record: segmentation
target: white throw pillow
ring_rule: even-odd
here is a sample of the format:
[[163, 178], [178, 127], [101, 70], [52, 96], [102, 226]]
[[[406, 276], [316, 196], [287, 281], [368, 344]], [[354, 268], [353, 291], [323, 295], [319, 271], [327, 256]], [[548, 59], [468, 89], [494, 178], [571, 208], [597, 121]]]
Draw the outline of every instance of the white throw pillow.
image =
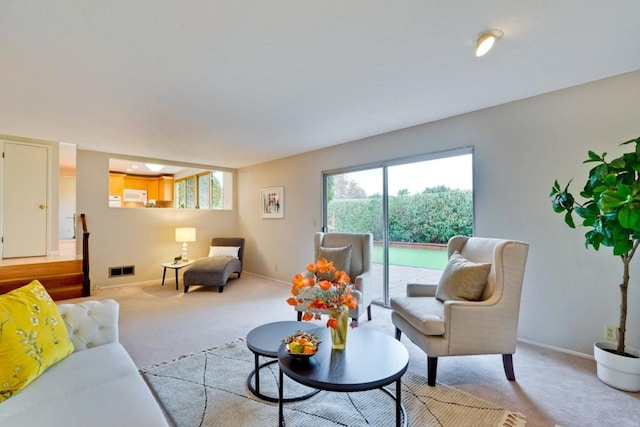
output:
[[238, 259], [238, 254], [240, 247], [226, 246], [211, 246], [210, 248], [209, 257], [219, 256], [220, 257], [232, 257]]
[[442, 302], [449, 300], [457, 300], [478, 301], [481, 299], [482, 293], [487, 283], [488, 276], [491, 268], [491, 263], [477, 263], [470, 261], [465, 258], [456, 250], [451, 256], [438, 284], [435, 297]]

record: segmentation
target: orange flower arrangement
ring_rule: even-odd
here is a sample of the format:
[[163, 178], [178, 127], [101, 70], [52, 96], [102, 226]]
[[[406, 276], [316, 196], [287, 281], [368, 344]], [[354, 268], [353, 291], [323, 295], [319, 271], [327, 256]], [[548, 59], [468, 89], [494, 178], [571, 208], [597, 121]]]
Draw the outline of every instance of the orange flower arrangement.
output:
[[[333, 263], [322, 258], [315, 262], [308, 265], [305, 273], [297, 273], [292, 280], [291, 292], [293, 296], [286, 300], [289, 305], [296, 306], [300, 304], [307, 303], [306, 309], [301, 320], [308, 321], [313, 319], [320, 320], [321, 316], [320, 310], [343, 311], [355, 309], [358, 303], [357, 292], [350, 278], [344, 271], [336, 269]], [[338, 320], [330, 317], [325, 326], [334, 329], [338, 329]], [[357, 327], [357, 320], [352, 320], [351, 327]]]

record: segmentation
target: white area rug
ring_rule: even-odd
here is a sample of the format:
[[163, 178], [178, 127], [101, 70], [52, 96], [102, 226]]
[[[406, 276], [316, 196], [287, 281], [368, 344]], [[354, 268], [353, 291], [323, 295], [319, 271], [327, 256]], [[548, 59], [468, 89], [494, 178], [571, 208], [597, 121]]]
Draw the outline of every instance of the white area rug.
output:
[[[234, 426], [251, 427], [276, 426], [278, 422], [278, 405], [255, 397], [249, 390], [246, 383], [248, 374], [254, 369], [254, 356], [247, 348], [244, 340], [237, 340], [225, 345], [142, 370], [142, 374], [177, 427], [216, 426]], [[407, 412], [409, 426], [497, 426], [504, 427], [525, 426], [525, 421], [521, 415], [507, 410], [454, 388], [440, 384], [429, 388], [424, 377], [408, 371], [402, 378], [402, 400]], [[349, 393], [321, 392], [304, 401], [286, 403], [284, 407], [286, 427], [301, 426], [307, 427], [340, 426], [356, 427], [363, 426], [395, 426], [395, 404], [392, 398], [380, 389], [365, 392]], [[277, 397], [278, 366], [276, 362], [260, 370], [260, 389], [263, 394]], [[300, 395], [311, 390], [285, 378], [285, 398]], [[388, 387], [394, 393], [395, 383]]]

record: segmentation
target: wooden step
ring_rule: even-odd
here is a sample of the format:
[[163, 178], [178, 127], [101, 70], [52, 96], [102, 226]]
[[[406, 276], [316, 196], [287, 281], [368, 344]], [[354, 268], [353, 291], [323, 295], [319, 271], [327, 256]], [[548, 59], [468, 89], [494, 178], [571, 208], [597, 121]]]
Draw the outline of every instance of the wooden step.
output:
[[0, 294], [5, 293], [17, 288], [25, 285], [36, 279], [42, 284], [54, 300], [60, 300], [85, 296], [89, 296], [89, 290], [83, 287], [84, 274], [83, 273], [82, 260], [66, 260], [60, 261], [21, 264], [0, 266]]

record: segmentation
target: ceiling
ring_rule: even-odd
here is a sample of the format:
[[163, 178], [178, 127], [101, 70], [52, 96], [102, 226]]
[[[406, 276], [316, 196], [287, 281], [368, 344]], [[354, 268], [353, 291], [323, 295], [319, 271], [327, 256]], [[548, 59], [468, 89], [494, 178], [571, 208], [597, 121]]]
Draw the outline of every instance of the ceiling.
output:
[[[189, 170], [194, 170], [194, 169], [163, 163], [143, 162], [120, 158], [109, 158], [109, 172], [119, 172], [133, 175], [150, 176], [173, 175]], [[65, 161], [61, 159], [62, 162]]]
[[[640, 0], [544, 0], [528, 1], [506, 0], [341, 0], [199, 1], [112, 0], [107, 2], [76, 0], [1, 0], [0, 5], [0, 133], [76, 144], [81, 149], [234, 168], [242, 167], [424, 123], [640, 69]], [[492, 28], [503, 30], [504, 36], [487, 56], [475, 58], [472, 47], [473, 35]]]

